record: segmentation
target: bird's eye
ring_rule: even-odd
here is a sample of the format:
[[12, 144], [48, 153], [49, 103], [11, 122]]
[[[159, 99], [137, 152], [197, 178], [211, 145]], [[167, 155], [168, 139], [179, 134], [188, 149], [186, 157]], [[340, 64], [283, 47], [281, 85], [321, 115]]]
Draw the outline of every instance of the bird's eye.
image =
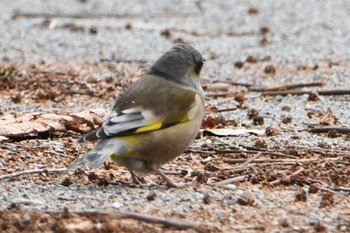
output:
[[202, 68], [204, 60], [200, 60], [202, 61], [198, 61], [195, 65], [195, 70], [194, 68], [195, 73], [199, 74]]

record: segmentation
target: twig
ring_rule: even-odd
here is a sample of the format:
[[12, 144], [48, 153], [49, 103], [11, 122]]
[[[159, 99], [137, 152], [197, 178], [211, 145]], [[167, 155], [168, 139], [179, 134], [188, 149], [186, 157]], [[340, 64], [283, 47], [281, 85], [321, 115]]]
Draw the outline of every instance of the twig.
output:
[[[315, 91], [269, 91], [261, 93], [263, 95], [273, 96], [278, 95], [283, 95], [281, 96], [290, 95], [300, 95], [317, 93], [319, 95], [350, 95], [350, 90], [319, 90]], [[228, 95], [227, 92], [224, 96]], [[220, 94], [223, 95], [223, 93]]]
[[237, 110], [237, 108], [236, 107], [233, 107], [229, 108], [219, 109], [215, 112], [219, 112], [217, 113], [222, 112], [227, 112]]
[[[311, 148], [299, 146], [297, 147], [289, 148], [291, 149], [306, 150], [313, 153], [321, 153], [331, 155], [346, 155], [350, 153], [348, 151], [334, 150], [327, 149], [315, 148]], [[280, 152], [284, 152], [284, 150], [277, 150]]]
[[219, 182], [213, 183], [217, 186], [224, 186], [228, 184], [236, 183], [244, 180], [249, 176], [247, 175], [243, 175], [241, 176], [230, 178]]
[[[61, 75], [75, 76], [79, 76], [81, 74], [76, 73], [72, 73], [68, 71], [51, 70], [34, 69], [30, 69], [26, 71], [29, 71], [27, 72], [34, 73], [42, 73], [46, 74]], [[52, 79], [52, 81], [53, 81], [57, 79]], [[71, 82], [72, 82], [72, 80], [68, 80]], [[60, 81], [59, 78], [58, 80]]]
[[232, 97], [238, 95], [239, 95], [243, 92], [221, 92], [217, 93], [208, 93], [207, 92], [206, 97]]
[[237, 86], [249, 87], [248, 88], [254, 85], [252, 84], [244, 83], [236, 82], [228, 80], [215, 80], [214, 83], [218, 83], [217, 82], [221, 83], [225, 83]]
[[271, 182], [269, 183], [272, 185], [278, 184], [282, 181], [286, 181], [290, 180], [289, 181], [294, 177], [298, 175], [305, 170], [304, 169], [302, 166], [301, 169], [300, 167], [297, 171], [293, 172], [291, 175], [283, 176], [282, 174], [282, 177], [278, 179]]
[[243, 165], [247, 165], [247, 164], [252, 162], [262, 155], [262, 152], [259, 152], [251, 158], [247, 160], [247, 161], [242, 164]]
[[214, 151], [204, 150], [198, 149], [194, 149], [190, 148], [185, 152], [200, 153], [207, 154], [211, 154], [213, 155], [217, 153]]
[[[285, 162], [303, 163], [317, 161], [322, 160], [331, 161], [335, 161], [341, 159], [339, 158], [321, 158], [323, 159], [317, 158], [313, 158], [309, 159], [255, 159], [254, 162], [257, 163], [263, 163]], [[231, 163], [244, 163], [248, 161], [247, 159], [225, 159], [222, 161], [226, 162]]]
[[[218, 227], [212, 225], [206, 224], [201, 224], [189, 222], [182, 220], [171, 219], [167, 218], [150, 215], [131, 212], [116, 211], [98, 210], [83, 210], [81, 211], [69, 211], [68, 213], [85, 216], [89, 216], [94, 217], [104, 215], [112, 216], [116, 217], [120, 219], [131, 219], [140, 221], [148, 223], [159, 224], [163, 225], [165, 227], [169, 227], [174, 228], [180, 230], [192, 229], [198, 232], [207, 232], [218, 231]], [[56, 214], [60, 214], [68, 211], [69, 210], [59, 211], [52, 211], [44, 211], [47, 213]]]
[[[211, 155], [219, 154], [240, 153], [254, 154], [260, 152], [265, 155], [271, 155], [296, 159], [298, 158], [297, 156], [289, 155], [287, 150], [268, 151], [265, 149], [241, 145], [239, 146], [247, 150], [224, 150], [216, 149], [213, 151], [197, 149], [188, 149], [187, 153], [188, 152], [198, 153], [209, 154], [213, 154]], [[319, 153], [331, 155], [345, 155], [349, 153], [348, 151], [332, 150], [317, 148], [298, 147], [294, 147], [289, 149], [307, 150], [309, 152], [315, 153]], [[301, 153], [303, 152], [299, 152], [297, 153]]]
[[248, 89], [250, 90], [253, 91], [261, 92], [274, 91], [283, 91], [295, 89], [306, 87], [321, 87], [325, 85], [325, 83], [319, 82], [314, 82], [316, 83], [312, 83], [298, 84], [286, 85], [274, 87], [268, 87], [264, 88], [254, 87], [254, 86]]
[[65, 173], [67, 172], [67, 168], [55, 168], [51, 169], [33, 169], [25, 170], [20, 172], [4, 175], [0, 176], [0, 180], [14, 178], [19, 176], [33, 174], [37, 173], [41, 173], [45, 172], [54, 174], [57, 173]]
[[237, 227], [231, 228], [235, 231], [240, 232], [259, 232], [257, 231], [265, 232], [265, 230], [266, 230], [264, 226], [240, 226], [242, 227]]
[[314, 128], [309, 130], [309, 132], [314, 133], [326, 133], [330, 131], [336, 131], [337, 133], [346, 134], [350, 134], [350, 128], [331, 127], [323, 127], [321, 128]]
[[348, 192], [346, 193], [350, 194], [350, 188], [340, 187], [337, 187], [333, 188], [328, 188], [335, 191], [344, 192]]
[[238, 150], [240, 149], [234, 150], [225, 150], [215, 149], [214, 151], [195, 149], [188, 149], [187, 152], [197, 153], [210, 154], [214, 155], [215, 154], [222, 154], [237, 153], [241, 153], [254, 154], [262, 152], [261, 153], [261, 154], [279, 156], [279, 157], [296, 158], [294, 159], [298, 158], [298, 157], [281, 153], [271, 151], [261, 150], [249, 150], [248, 147], [247, 148], [248, 150]]
[[[90, 19], [111, 18], [121, 19], [130, 18], [130, 19], [137, 18], [141, 18], [146, 16], [143, 14], [113, 14], [105, 13], [97, 14], [99, 13], [89, 14], [77, 14], [55, 13], [33, 13], [27, 12], [15, 11], [13, 15], [13, 18], [21, 17], [32, 18], [62, 18], [83, 19]], [[182, 17], [195, 16], [195, 14], [191, 13], [180, 13], [175, 14], [166, 13], [162, 14], [153, 15], [154, 17], [163, 18]]]
[[87, 95], [91, 96], [98, 97], [102, 96], [102, 94], [99, 94], [93, 91], [87, 90], [87, 91], [75, 89], [72, 89], [68, 92], [71, 94]]
[[323, 187], [319, 187], [320, 190], [326, 192], [330, 192], [336, 194], [347, 195], [342, 192], [337, 191], [331, 188]]
[[249, 164], [251, 165], [239, 166], [235, 167], [231, 168], [233, 167], [228, 168], [224, 168], [221, 170], [230, 170], [232, 172], [241, 172], [249, 169], [256, 166], [256, 164]]
[[220, 150], [216, 149], [215, 152], [220, 153], [244, 153], [251, 154], [260, 153], [266, 155], [272, 155], [281, 157], [296, 158], [298, 157], [291, 155], [289, 155], [285, 154], [271, 151], [267, 151], [253, 150]]
[[160, 217], [149, 215], [136, 213], [128, 212], [120, 212], [119, 214], [120, 218], [132, 219], [150, 223], [160, 224], [166, 227], [170, 227], [175, 228], [181, 230], [192, 229], [197, 231], [198, 232], [206, 232], [211, 231], [208, 229], [208, 225], [202, 225], [189, 222], [181, 220], [178, 220]]

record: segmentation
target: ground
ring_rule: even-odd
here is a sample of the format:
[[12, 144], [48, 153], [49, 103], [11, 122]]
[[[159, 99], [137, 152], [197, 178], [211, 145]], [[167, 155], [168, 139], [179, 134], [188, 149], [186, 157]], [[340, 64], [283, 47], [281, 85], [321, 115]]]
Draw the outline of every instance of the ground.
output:
[[[0, 208], [0, 232], [272, 232], [350, 232], [350, 123], [349, 110], [350, 33], [349, 20], [350, 2], [344, 1], [174, 1], [102, 1], [92, 0], [60, 1], [25, 1], [16, 0], [8, 3], [0, 8]], [[163, 167], [176, 182], [187, 182], [186, 188], [168, 189], [157, 175], [142, 176], [143, 185], [132, 185], [127, 170], [108, 161], [99, 169], [92, 170], [88, 168], [67, 172], [66, 167], [93, 147], [94, 143], [77, 144], [76, 140], [83, 134], [101, 125], [116, 99], [130, 84], [141, 77], [158, 57], [176, 43], [188, 43], [200, 51], [206, 59], [201, 76], [206, 95], [206, 115], [196, 140], [185, 153]]]

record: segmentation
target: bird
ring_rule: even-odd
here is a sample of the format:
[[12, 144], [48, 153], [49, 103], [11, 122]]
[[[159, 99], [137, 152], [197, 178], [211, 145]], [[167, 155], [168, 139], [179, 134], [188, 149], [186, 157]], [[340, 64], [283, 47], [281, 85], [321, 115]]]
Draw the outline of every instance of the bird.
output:
[[109, 156], [116, 164], [126, 167], [131, 174], [131, 178], [134, 183], [141, 183], [135, 173], [141, 174], [154, 173], [160, 175], [169, 188], [177, 188], [185, 186], [185, 184], [175, 183], [161, 170], [161, 166], [182, 154], [194, 140], [198, 134], [204, 114], [205, 102], [205, 95], [201, 85], [200, 74], [204, 61], [199, 51], [189, 45], [181, 44], [174, 46], [160, 57], [143, 76], [131, 85], [116, 101], [111, 112], [101, 127], [81, 137], [77, 142], [97, 141], [95, 147], [68, 167], [70, 169], [76, 169], [87, 165], [92, 168], [100, 167]]

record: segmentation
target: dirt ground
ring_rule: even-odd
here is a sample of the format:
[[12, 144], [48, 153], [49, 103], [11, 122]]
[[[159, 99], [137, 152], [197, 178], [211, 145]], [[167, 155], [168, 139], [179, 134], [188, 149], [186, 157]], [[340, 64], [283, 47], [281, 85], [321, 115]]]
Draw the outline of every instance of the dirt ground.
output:
[[[157, 6], [151, 1], [102, 1], [92, 0], [60, 1], [16, 1], [0, 6], [0, 232], [300, 232], [350, 232], [350, 80], [350, 26], [350, 2], [344, 1], [202, 1], [159, 1]], [[84, 168], [68, 173], [66, 167], [93, 147], [93, 143], [78, 144], [76, 140], [83, 134], [101, 125], [117, 97], [133, 82], [141, 77], [158, 57], [176, 43], [187, 43], [198, 49], [206, 59], [201, 75], [206, 95], [206, 113], [199, 136], [186, 152], [163, 167], [175, 181], [189, 183], [185, 188], [168, 189], [157, 175], [142, 176], [143, 185], [132, 184], [127, 170], [108, 161], [99, 169]]]

